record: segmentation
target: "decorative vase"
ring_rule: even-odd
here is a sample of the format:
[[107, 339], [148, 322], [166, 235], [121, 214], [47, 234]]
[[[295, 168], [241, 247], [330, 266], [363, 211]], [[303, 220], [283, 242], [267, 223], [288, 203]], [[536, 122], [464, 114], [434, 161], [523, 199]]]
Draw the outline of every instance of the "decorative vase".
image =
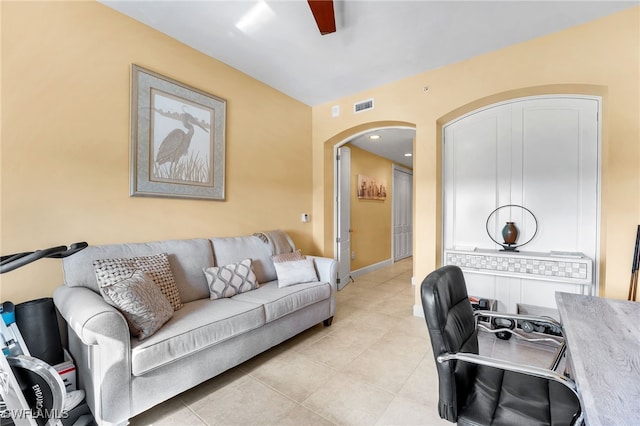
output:
[[502, 230], [502, 234], [505, 244], [510, 245], [515, 244], [518, 236], [519, 232], [517, 228], [513, 222], [506, 222], [506, 224]]

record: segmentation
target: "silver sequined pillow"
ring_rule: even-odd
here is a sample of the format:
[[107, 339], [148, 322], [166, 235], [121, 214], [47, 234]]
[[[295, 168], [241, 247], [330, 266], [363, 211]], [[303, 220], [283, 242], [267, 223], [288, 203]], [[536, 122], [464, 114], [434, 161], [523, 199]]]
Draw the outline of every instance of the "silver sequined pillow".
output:
[[271, 260], [275, 263], [281, 263], [285, 262], [301, 260], [306, 259], [306, 258], [301, 252], [301, 250], [296, 250], [296, 251], [288, 253], [282, 253], [277, 255], [273, 255]]
[[238, 263], [230, 264], [220, 267], [212, 267], [203, 269], [209, 286], [210, 295], [210, 299], [215, 299], [231, 297], [237, 294], [255, 289], [258, 287], [256, 276], [251, 267], [251, 259], [246, 259]]
[[147, 273], [137, 270], [128, 277], [101, 287], [103, 298], [111, 305], [117, 308], [126, 318], [132, 336], [137, 337], [141, 340], [150, 336], [172, 317], [174, 311], [170, 303], [162, 293], [160, 289]]
[[98, 284], [100, 288], [114, 283], [131, 276], [135, 271], [140, 270], [149, 274], [150, 278], [154, 281], [173, 308], [175, 310], [179, 310], [183, 306], [175, 280], [169, 264], [167, 253], [161, 253], [155, 255], [126, 258], [98, 259], [93, 262], [94, 267]]

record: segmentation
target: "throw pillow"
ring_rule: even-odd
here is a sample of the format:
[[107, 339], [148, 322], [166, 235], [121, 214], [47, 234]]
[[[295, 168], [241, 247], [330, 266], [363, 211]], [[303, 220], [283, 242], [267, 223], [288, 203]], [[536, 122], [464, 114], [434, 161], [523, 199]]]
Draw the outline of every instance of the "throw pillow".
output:
[[296, 251], [288, 253], [284, 253], [272, 256], [272, 260], [274, 263], [279, 263], [291, 261], [301, 260], [306, 258], [303, 254], [302, 256], [301, 250], [296, 250]]
[[292, 285], [309, 282], [318, 281], [318, 279], [313, 259], [308, 259], [304, 259], [285, 262], [274, 263], [278, 279], [278, 285], [280, 288]]
[[234, 263], [219, 267], [212, 267], [203, 269], [209, 286], [210, 295], [210, 299], [215, 299], [231, 297], [237, 294], [252, 290], [258, 287], [256, 276], [251, 267], [251, 259], [246, 259], [238, 263]]
[[160, 289], [147, 273], [137, 270], [130, 276], [121, 280], [105, 285], [101, 287], [103, 298], [111, 305], [117, 308], [125, 316], [132, 336], [137, 337], [141, 340], [150, 336], [173, 316], [173, 308]]
[[130, 277], [132, 273], [138, 270], [148, 273], [172, 306], [174, 310], [179, 310], [183, 306], [175, 280], [169, 264], [167, 253], [162, 253], [156, 255], [126, 258], [99, 259], [93, 262], [98, 284], [101, 288], [106, 285], [112, 284], [125, 278]]

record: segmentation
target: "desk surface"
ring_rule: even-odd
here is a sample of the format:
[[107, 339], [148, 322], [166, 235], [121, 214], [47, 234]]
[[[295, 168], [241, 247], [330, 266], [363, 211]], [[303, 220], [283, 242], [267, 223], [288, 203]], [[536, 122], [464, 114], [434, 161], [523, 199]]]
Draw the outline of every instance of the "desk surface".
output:
[[602, 425], [624, 425], [638, 424], [640, 417], [640, 303], [565, 293], [556, 293], [556, 300], [573, 368], [574, 377], [582, 400], [587, 424], [591, 426]]

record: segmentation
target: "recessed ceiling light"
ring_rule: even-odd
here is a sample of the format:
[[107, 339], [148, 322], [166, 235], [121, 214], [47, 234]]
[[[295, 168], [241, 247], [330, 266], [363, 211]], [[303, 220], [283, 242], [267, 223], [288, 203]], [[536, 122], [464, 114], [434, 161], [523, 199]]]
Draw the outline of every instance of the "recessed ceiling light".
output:
[[264, 0], [260, 0], [246, 13], [244, 14], [236, 24], [236, 27], [241, 31], [247, 34], [253, 34], [265, 24], [272, 19], [275, 15], [273, 11], [270, 7]]
[[372, 140], [377, 140], [381, 139], [381, 136], [378, 134], [373, 134], [369, 136], [369, 139]]
[[407, 157], [412, 157], [412, 153], [405, 153], [404, 156]]

